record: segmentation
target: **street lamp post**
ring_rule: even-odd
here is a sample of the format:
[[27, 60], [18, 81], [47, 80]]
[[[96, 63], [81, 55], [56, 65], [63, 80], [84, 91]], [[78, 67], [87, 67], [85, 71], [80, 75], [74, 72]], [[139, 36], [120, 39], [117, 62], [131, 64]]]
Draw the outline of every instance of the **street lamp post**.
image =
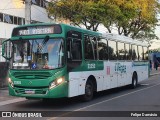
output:
[[25, 24], [30, 24], [31, 22], [31, 6], [32, 0], [25, 0]]

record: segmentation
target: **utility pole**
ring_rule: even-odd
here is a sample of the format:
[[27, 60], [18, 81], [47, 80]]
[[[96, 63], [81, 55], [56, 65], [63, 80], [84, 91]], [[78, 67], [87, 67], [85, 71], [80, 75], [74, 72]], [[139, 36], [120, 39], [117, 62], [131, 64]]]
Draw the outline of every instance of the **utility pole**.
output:
[[25, 0], [25, 24], [30, 24], [31, 22], [31, 8], [32, 0]]

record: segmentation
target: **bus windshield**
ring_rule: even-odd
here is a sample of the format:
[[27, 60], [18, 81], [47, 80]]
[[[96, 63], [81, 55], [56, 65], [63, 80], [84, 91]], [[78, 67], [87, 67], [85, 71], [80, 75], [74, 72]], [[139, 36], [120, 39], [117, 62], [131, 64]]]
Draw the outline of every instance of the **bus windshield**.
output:
[[63, 39], [57, 38], [52, 39], [48, 38], [49, 39], [34, 39], [24, 40], [18, 41], [20, 40], [13, 41], [13, 57], [11, 61], [11, 69], [55, 69], [63, 66], [64, 62], [64, 48]]

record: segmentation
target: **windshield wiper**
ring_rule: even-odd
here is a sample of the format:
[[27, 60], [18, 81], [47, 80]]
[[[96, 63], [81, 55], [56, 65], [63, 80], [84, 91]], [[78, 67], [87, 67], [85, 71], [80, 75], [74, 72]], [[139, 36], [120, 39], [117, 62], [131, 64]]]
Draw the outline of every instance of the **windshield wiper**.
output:
[[36, 56], [36, 64], [38, 62], [39, 56], [38, 58], [39, 54], [42, 54], [42, 51], [49, 39], [49, 36], [46, 36], [42, 42], [42, 45], [39, 45], [40, 44], [36, 41], [37, 46], [38, 44]]
[[41, 53], [44, 47], [48, 41], [49, 40], [49, 36], [46, 36], [42, 42], [42, 43], [41, 47], [38, 42], [37, 41], [36, 39], [35, 41], [38, 46], [37, 49], [37, 53]]

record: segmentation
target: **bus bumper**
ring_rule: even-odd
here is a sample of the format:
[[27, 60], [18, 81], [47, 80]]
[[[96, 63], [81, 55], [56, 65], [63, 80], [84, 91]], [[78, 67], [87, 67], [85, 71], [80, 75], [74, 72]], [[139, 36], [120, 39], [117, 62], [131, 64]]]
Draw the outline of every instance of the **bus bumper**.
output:
[[33, 98], [38, 98], [36, 99], [41, 98], [39, 99], [44, 98], [59, 98], [68, 97], [68, 83], [66, 82], [63, 83], [51, 89], [47, 88], [30, 88], [16, 87], [12, 88], [9, 83], [9, 95], [14, 96], [20, 97]]

